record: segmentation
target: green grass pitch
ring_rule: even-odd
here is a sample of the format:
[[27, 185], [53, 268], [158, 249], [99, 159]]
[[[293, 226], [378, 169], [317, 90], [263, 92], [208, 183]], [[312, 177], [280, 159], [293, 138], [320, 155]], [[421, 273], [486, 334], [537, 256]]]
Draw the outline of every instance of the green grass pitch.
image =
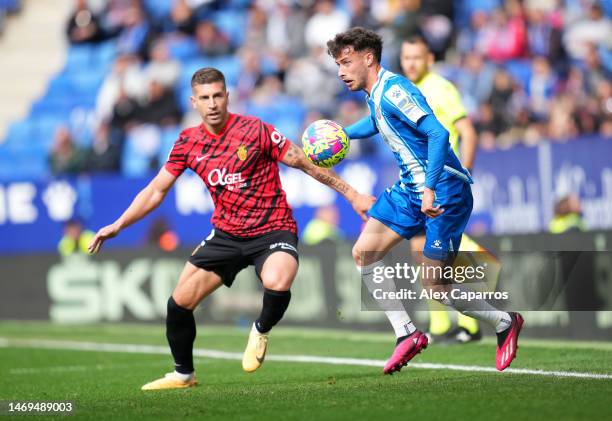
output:
[[[128, 344], [166, 345], [162, 325], [114, 325], [60, 326], [41, 323], [1, 322], [0, 331], [0, 400], [58, 400], [75, 402], [74, 419], [179, 419], [183, 418], [267, 420], [412, 419], [513, 419], [612, 419], [612, 379], [558, 377], [519, 373], [499, 373], [406, 367], [399, 375], [383, 376], [381, 367], [268, 361], [253, 375], [242, 372], [239, 360], [196, 357], [196, 368], [200, 384], [197, 388], [183, 390], [144, 392], [139, 387], [171, 370], [170, 354], [86, 351], [70, 350], [70, 343], [62, 349], [35, 348], [25, 342], [32, 339]], [[272, 333], [268, 355], [301, 355], [385, 360], [392, 349], [393, 337], [387, 334], [320, 330], [279, 327]], [[612, 374], [612, 343], [551, 342], [523, 340], [513, 367], [551, 371]], [[448, 347], [432, 345], [412, 361], [416, 363], [454, 364], [470, 366], [494, 367], [494, 345], [490, 339], [478, 344]], [[248, 331], [239, 328], [200, 326], [195, 347], [241, 353], [246, 342]]]

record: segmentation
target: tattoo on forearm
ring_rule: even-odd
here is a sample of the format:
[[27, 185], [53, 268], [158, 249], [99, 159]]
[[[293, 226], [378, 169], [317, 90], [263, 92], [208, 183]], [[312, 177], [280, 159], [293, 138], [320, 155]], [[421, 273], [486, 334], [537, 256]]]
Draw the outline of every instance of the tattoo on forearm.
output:
[[299, 161], [299, 155], [301, 152], [297, 146], [295, 144], [291, 144], [284, 156], [283, 162], [290, 166], [295, 167]]
[[300, 148], [296, 144], [291, 144], [284, 156], [282, 161], [287, 165], [292, 167], [299, 168], [320, 182], [334, 189], [344, 195], [350, 191], [351, 187], [336, 174], [332, 170], [321, 168], [316, 166], [306, 158]]
[[314, 175], [316, 179], [322, 183], [334, 188], [339, 192], [343, 194], [347, 193], [350, 189], [350, 187], [334, 173], [328, 170], [319, 169], [321, 170], [316, 171]]

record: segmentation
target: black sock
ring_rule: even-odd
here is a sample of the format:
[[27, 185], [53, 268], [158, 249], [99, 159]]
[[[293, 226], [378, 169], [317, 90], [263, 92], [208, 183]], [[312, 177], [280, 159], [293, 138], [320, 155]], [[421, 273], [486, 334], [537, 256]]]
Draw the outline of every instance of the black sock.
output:
[[257, 329], [260, 333], [267, 333], [281, 320], [289, 304], [291, 296], [291, 291], [277, 291], [268, 289], [264, 289], [263, 302], [261, 313], [258, 319], [256, 320], [255, 325]]
[[189, 374], [194, 371], [193, 360], [193, 345], [196, 335], [196, 326], [193, 311], [179, 306], [171, 296], [167, 304], [166, 333], [167, 338], [175, 363], [175, 369], [178, 373]]
[[398, 345], [410, 336], [411, 335], [403, 335], [405, 336], [398, 337], [396, 341], [396, 346]]

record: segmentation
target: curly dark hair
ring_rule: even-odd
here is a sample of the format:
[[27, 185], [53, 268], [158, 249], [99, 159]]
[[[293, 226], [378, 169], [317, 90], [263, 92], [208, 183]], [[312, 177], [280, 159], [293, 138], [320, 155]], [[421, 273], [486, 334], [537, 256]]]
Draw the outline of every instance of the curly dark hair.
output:
[[382, 48], [382, 38], [374, 31], [360, 27], [355, 27], [338, 34], [331, 40], [327, 41], [328, 53], [333, 59], [337, 58], [345, 47], [353, 47], [354, 51], [359, 52], [371, 50], [379, 64], [381, 62]]
[[223, 82], [224, 88], [226, 85], [225, 78], [222, 72], [215, 68], [202, 68], [196, 71], [193, 75], [191, 81], [191, 87], [198, 85], [208, 84], [216, 82]]

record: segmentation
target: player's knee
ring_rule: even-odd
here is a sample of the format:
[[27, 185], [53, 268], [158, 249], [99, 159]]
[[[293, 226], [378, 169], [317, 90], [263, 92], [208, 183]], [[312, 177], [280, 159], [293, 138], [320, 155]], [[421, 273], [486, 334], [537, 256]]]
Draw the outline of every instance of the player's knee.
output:
[[294, 278], [293, 274], [285, 272], [281, 270], [273, 269], [269, 269], [262, 273], [261, 276], [262, 283], [265, 288], [277, 291], [287, 291], [291, 288]]
[[186, 295], [178, 293], [177, 295], [176, 291], [172, 294], [172, 298], [174, 302], [178, 307], [186, 309], [193, 310], [193, 308], [191, 308], [192, 302], [193, 300], [188, 299]]

